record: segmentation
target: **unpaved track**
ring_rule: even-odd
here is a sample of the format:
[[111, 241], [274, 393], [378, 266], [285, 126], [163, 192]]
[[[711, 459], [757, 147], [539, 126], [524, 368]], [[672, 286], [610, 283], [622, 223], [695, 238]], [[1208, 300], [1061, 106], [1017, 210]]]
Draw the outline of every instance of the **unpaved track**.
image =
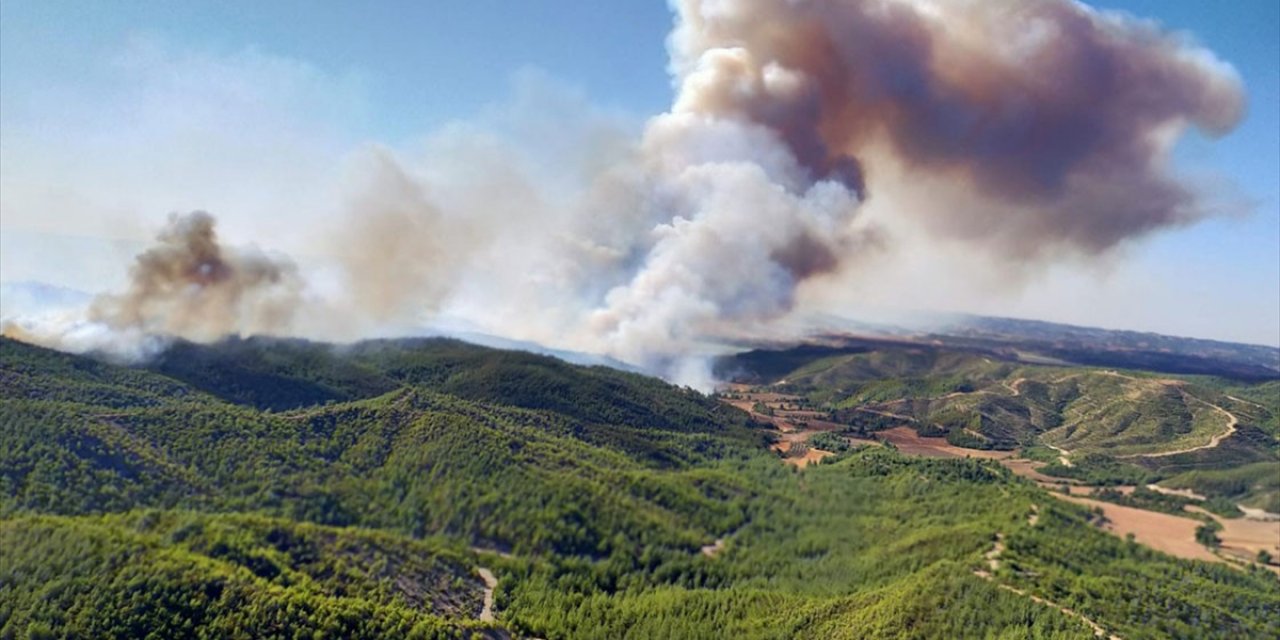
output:
[[1026, 378], [1019, 378], [1006, 382], [1002, 382], [1002, 385], [1011, 392], [1012, 397], [1016, 397], [1021, 396], [1020, 385], [1026, 381]]
[[1097, 637], [1106, 637], [1110, 640], [1123, 640], [1120, 636], [1113, 634], [1108, 635], [1105, 629], [1095, 622], [1082, 614], [1073, 610], [1020, 589], [1000, 583], [996, 583], [997, 587], [1028, 598], [1037, 603], [1052, 607], [1069, 616], [1080, 620], [1089, 626]]
[[1132, 454], [1116, 457], [1125, 459], [1141, 457], [1150, 458], [1167, 457], [1216, 447], [1225, 439], [1236, 433], [1239, 420], [1235, 414], [1218, 405], [1207, 402], [1189, 394], [1185, 396], [1214, 409], [1228, 417], [1227, 430], [1223, 433], [1212, 436], [1209, 442], [1203, 445], [1170, 451], [1146, 454]]
[[[476, 572], [485, 584], [483, 603], [482, 609], [479, 615], [479, 620], [485, 622], [492, 622], [496, 620], [493, 609], [494, 605], [494, 594], [498, 581], [494, 573], [488, 568], [481, 566], [476, 566]], [[510, 553], [495, 549], [473, 546], [470, 551], [477, 554], [491, 554], [508, 559], [514, 557]]]
[[495, 617], [493, 612], [494, 598], [494, 592], [497, 586], [497, 581], [496, 577], [488, 568], [482, 567], [477, 567], [477, 572], [485, 584], [483, 607], [478, 619], [483, 622], [495, 622]]
[[1005, 553], [1005, 534], [996, 534], [996, 543], [991, 545], [991, 550], [982, 556], [987, 559], [987, 567], [993, 573], [1000, 570], [1000, 556]]
[[[998, 532], [991, 548], [984, 555], [988, 569], [975, 570], [974, 575], [994, 583], [997, 587], [1030, 599], [1035, 602], [1057, 609], [1064, 614], [1082, 621], [1089, 626], [1097, 637], [1106, 637], [1110, 640], [1123, 640], [1119, 636], [1112, 634], [1108, 635], [1103, 627], [1082, 614], [1064, 606], [1045, 599], [1018, 588], [997, 582], [994, 577], [995, 572], [999, 569], [1001, 556], [1005, 549], [1004, 534]], [[1028, 518], [1028, 525], [1037, 526], [1039, 510], [1038, 505], [1033, 504], [1031, 513]]]
[[1059, 463], [1066, 467], [1073, 467], [1074, 463], [1071, 462], [1068, 457], [1070, 453], [1068, 450], [1062, 448], [1042, 441], [1041, 443], [1059, 453]]

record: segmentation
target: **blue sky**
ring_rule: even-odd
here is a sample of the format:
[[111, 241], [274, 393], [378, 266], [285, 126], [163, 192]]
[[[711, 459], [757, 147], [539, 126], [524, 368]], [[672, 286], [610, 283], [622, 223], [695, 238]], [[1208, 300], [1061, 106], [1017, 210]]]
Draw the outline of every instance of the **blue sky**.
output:
[[[672, 92], [664, 47], [672, 16], [663, 2], [577, 0], [372, 3], [306, 2], [110, 3], [7, 0], [0, 4], [0, 144], [4, 190], [0, 195], [4, 280], [38, 278], [82, 289], [110, 283], [108, 261], [129, 250], [118, 242], [98, 260], [89, 250], [59, 257], [58, 234], [130, 240], [147, 237], [146, 216], [205, 206], [230, 216], [229, 235], [245, 241], [266, 241], [281, 230], [260, 223], [265, 211], [321, 205], [335, 195], [315, 186], [338, 174], [346, 150], [371, 142], [404, 148], [452, 123], [481, 118], [511, 99], [519, 78], [536, 78], [634, 124], [668, 107]], [[1151, 18], [1202, 43], [1240, 71], [1248, 94], [1249, 114], [1236, 130], [1219, 141], [1190, 135], [1177, 150], [1179, 172], [1213, 183], [1223, 199], [1242, 212], [1151, 237], [1099, 270], [1055, 272], [1022, 294], [944, 303], [949, 310], [963, 310], [1274, 344], [1280, 343], [1280, 5], [1273, 0], [1178, 2], [1154, 0], [1105, 1], [1090, 4]]]

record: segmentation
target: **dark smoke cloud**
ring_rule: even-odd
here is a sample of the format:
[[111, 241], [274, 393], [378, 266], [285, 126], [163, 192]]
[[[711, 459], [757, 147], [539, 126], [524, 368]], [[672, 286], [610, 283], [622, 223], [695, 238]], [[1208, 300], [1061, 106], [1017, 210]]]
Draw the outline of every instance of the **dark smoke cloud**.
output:
[[815, 178], [840, 165], [863, 166], [870, 197], [877, 195], [873, 147], [882, 143], [907, 170], [945, 176], [996, 205], [917, 212], [950, 218], [937, 225], [959, 235], [988, 239], [997, 227], [1003, 250], [1029, 256], [1061, 243], [1095, 254], [1133, 237], [1206, 214], [1194, 192], [1166, 173], [1165, 154], [1183, 127], [1191, 124], [1212, 135], [1230, 130], [1241, 117], [1244, 98], [1235, 72], [1205, 51], [1144, 21], [1097, 12], [1070, 0], [857, 1], [687, 0], [677, 3], [681, 22], [672, 38], [673, 66], [683, 83], [678, 109], [759, 122], [778, 134]]

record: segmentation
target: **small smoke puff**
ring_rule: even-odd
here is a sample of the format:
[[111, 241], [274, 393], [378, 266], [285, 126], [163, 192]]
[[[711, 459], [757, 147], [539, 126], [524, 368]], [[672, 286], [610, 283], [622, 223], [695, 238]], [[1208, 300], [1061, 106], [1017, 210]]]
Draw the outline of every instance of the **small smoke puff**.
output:
[[123, 294], [98, 296], [89, 307], [88, 320], [119, 332], [136, 331], [146, 334], [164, 334], [205, 341], [233, 334], [282, 333], [291, 328], [294, 313], [299, 306], [302, 283], [292, 262], [251, 249], [229, 249], [218, 242], [214, 218], [207, 213], [198, 211], [183, 215], [171, 214], [168, 224], [158, 235], [156, 245], [137, 256], [129, 274], [129, 286]]

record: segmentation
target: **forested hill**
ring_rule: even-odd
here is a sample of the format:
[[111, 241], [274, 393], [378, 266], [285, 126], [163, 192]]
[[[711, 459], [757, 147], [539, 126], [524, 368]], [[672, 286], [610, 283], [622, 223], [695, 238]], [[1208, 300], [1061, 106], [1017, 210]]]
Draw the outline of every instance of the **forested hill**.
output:
[[[748, 416], [693, 391], [634, 374], [438, 339], [371, 342], [343, 348], [297, 341], [237, 340], [211, 345], [179, 343], [144, 367], [125, 367], [0, 340], [0, 637], [337, 638], [509, 636], [564, 637], [1092, 638], [1091, 622], [1126, 637], [1263, 637], [1280, 632], [1280, 584], [1271, 574], [1176, 560], [1096, 531], [1087, 512], [1053, 500], [990, 462], [911, 459], [881, 447], [848, 452], [802, 473], [780, 464]], [[996, 569], [988, 559], [997, 541], [1008, 559]], [[490, 607], [485, 605], [489, 571], [498, 578]]]

